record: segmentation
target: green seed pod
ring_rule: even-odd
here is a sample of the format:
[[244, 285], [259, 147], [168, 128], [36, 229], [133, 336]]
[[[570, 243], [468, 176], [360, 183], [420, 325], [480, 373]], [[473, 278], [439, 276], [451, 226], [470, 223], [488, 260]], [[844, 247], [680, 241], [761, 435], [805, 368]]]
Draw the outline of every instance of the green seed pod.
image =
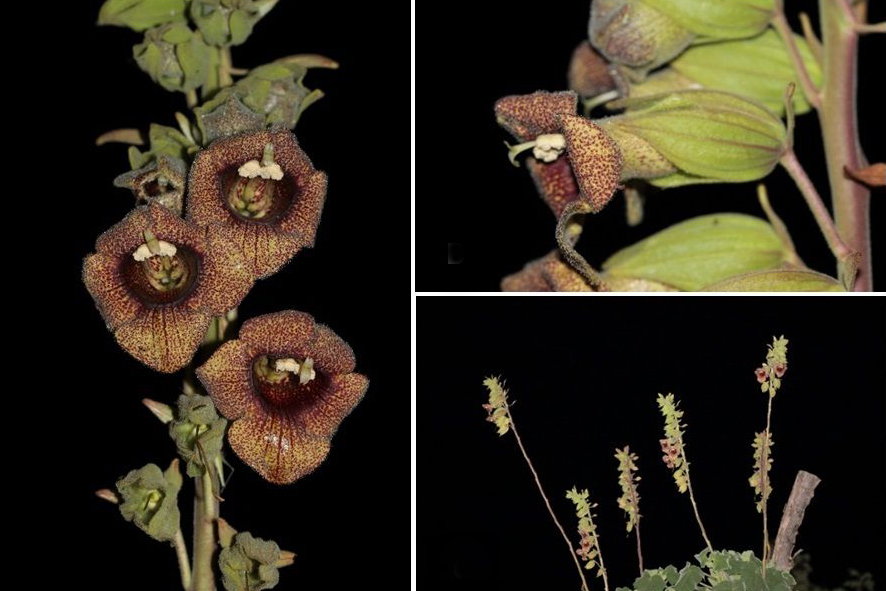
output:
[[[778, 116], [759, 104], [734, 94], [704, 90], [688, 90], [642, 98], [624, 99], [609, 104], [616, 108], [627, 108], [626, 113], [597, 121], [598, 125], [617, 140], [624, 134], [635, 136], [646, 142], [679, 170], [659, 177], [647, 176], [652, 184], [661, 187], [671, 187], [696, 183], [727, 182], [743, 182], [764, 178], [776, 165], [787, 147], [787, 130]], [[630, 149], [630, 145], [624, 144], [623, 153]]]
[[210, 397], [197, 395], [180, 395], [178, 401], [178, 406], [175, 419], [169, 423], [169, 433], [176, 444], [180, 455], [187, 463], [186, 473], [190, 476], [202, 476], [206, 470], [205, 462], [211, 462], [221, 451], [227, 420], [219, 417]]
[[763, 31], [769, 24], [776, 9], [776, 0], [641, 0], [648, 6], [668, 15], [668, 17], [697, 36], [696, 43], [724, 39], [737, 39], [753, 37]]
[[[802, 90], [796, 71], [780, 37], [774, 30], [767, 30], [762, 34], [751, 39], [714, 43], [692, 47], [678, 57], [663, 71], [652, 75], [643, 82], [630, 85], [629, 96], [633, 98], [681, 89], [702, 88], [732, 92], [757, 101], [779, 115], [784, 115], [784, 91], [789, 82], [793, 82], [798, 90], [793, 96], [793, 106], [796, 114], [806, 113], [812, 108]], [[821, 85], [821, 71], [806, 42], [802, 37], [795, 35], [795, 40], [814, 85]]]
[[206, 81], [210, 56], [210, 48], [203, 40], [200, 34], [191, 30], [185, 22], [175, 22], [163, 26], [152, 28], [145, 32], [144, 41], [133, 47], [133, 55], [139, 67], [149, 75], [152, 80], [167, 90], [186, 92], [200, 87]]
[[281, 552], [278, 545], [274, 542], [255, 538], [248, 532], [242, 532], [235, 535], [231, 544], [220, 552], [218, 561], [224, 587], [228, 591], [260, 591], [272, 588], [279, 582], [279, 573], [276, 563], [281, 559]]
[[99, 11], [98, 24], [103, 25], [125, 26], [140, 32], [155, 26], [175, 21], [184, 20], [184, 15], [186, 0], [106, 0]]
[[150, 536], [160, 541], [171, 541], [180, 527], [180, 514], [177, 504], [177, 496], [182, 484], [182, 478], [178, 468], [178, 460], [174, 460], [170, 467], [164, 472], [154, 464], [149, 464], [140, 469], [131, 471], [128, 475], [116, 483], [116, 487], [122, 497], [120, 510], [126, 521], [132, 521]]
[[625, 67], [629, 77], [642, 81], [648, 71], [668, 62], [683, 51], [695, 38], [693, 32], [668, 17], [668, 11], [654, 8], [643, 0], [595, 0], [591, 5], [591, 13], [589, 25], [589, 40], [609, 60]]
[[789, 258], [778, 235], [766, 221], [748, 215], [724, 213], [701, 216], [678, 223], [616, 253], [603, 263], [604, 277], [641, 279], [661, 283], [685, 291], [695, 291], [715, 282], [747, 272], [780, 268]]
[[207, 43], [221, 47], [240, 45], [251, 35], [254, 24], [272, 9], [278, 0], [193, 0], [191, 3], [190, 16], [197, 25]]

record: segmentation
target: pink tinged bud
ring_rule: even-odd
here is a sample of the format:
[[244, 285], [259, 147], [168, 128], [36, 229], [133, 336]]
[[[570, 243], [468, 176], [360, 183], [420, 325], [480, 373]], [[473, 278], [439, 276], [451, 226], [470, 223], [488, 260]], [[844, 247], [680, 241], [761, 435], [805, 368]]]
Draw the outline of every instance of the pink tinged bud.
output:
[[609, 202], [619, 185], [622, 162], [621, 153], [617, 145], [608, 134], [590, 120], [578, 116], [566, 115], [560, 117], [561, 129], [566, 141], [568, 156], [581, 193], [580, 199], [590, 205], [592, 212], [598, 212]]

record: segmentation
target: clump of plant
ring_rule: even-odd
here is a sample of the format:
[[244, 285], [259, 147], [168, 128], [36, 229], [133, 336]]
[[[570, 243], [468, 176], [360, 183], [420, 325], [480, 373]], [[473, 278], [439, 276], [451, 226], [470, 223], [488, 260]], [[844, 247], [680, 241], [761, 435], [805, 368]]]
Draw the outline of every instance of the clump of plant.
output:
[[[117, 129], [101, 136], [97, 143], [129, 143], [130, 170], [115, 178], [114, 185], [130, 190], [136, 203], [124, 219], [101, 235], [83, 265], [83, 280], [110, 332], [126, 353], [160, 373], [186, 372], [182, 392], [173, 404], [147, 399], [142, 402], [166, 426], [178, 455], [165, 470], [153, 463], [130, 472], [111, 489], [96, 491], [100, 498], [119, 505], [122, 516], [156, 540], [173, 545], [184, 591], [215, 591], [217, 579], [229, 591], [258, 591], [276, 586], [280, 568], [293, 563], [295, 555], [274, 543], [237, 530], [220, 516], [226, 478], [225, 439], [236, 455], [270, 483], [288, 485], [310, 474], [326, 459], [336, 428], [362, 398], [369, 380], [357, 372], [354, 352], [341, 337], [307, 313], [288, 309], [243, 321], [236, 338], [231, 327], [238, 320], [237, 308], [256, 282], [277, 272], [301, 250], [313, 246], [326, 196], [327, 179], [300, 147], [292, 131], [304, 110], [323, 95], [303, 86], [309, 68], [337, 68], [335, 61], [315, 54], [292, 55], [251, 69], [234, 67], [230, 48], [243, 43], [278, 0], [107, 0], [100, 9], [99, 23], [128, 27], [144, 35], [132, 52], [138, 66], [165, 90], [184, 93], [189, 114], [175, 113], [176, 128], [153, 123], [147, 134], [135, 129]], [[193, 481], [193, 543], [186, 542], [178, 499], [186, 489], [182, 472]]]
[[[686, 425], [683, 421], [684, 414], [673, 394], [658, 395], [657, 401], [664, 420], [664, 438], [660, 440], [665, 465], [671, 470], [679, 493], [688, 493], [705, 547], [695, 558], [696, 565], [687, 563], [682, 569], [675, 566], [644, 570], [640, 534], [640, 503], [637, 457], [628, 446], [616, 450], [615, 457], [618, 461], [618, 482], [621, 492], [616, 505], [625, 513], [627, 532], [635, 531], [640, 577], [635, 580], [631, 588], [640, 591], [691, 591], [714, 588], [723, 591], [772, 590], [789, 591], [794, 588], [795, 581], [790, 572], [794, 565], [793, 549], [801, 522], [819, 479], [808, 472], [800, 471], [784, 510], [775, 542], [770, 546], [766, 517], [768, 497], [770, 493], [771, 443], [770, 425], [772, 397], [779, 388], [787, 367], [787, 340], [779, 336], [769, 347], [765, 364], [754, 373], [769, 397], [766, 429], [756, 435], [754, 445], [754, 470], [750, 483], [758, 497], [757, 508], [764, 516], [763, 531], [764, 543], [759, 557], [749, 550], [716, 549], [703, 526], [691, 483], [685, 441]], [[600, 535], [594, 522], [596, 503], [592, 503], [587, 489], [573, 488], [565, 493], [575, 506], [579, 543], [577, 550], [560, 523], [544, 491], [537, 473], [516, 430], [507, 391], [499, 378], [489, 377], [483, 381], [489, 392], [489, 402], [484, 405], [490, 421], [496, 424], [500, 436], [512, 432], [555, 524], [566, 541], [585, 590], [589, 589], [584, 570], [593, 570], [603, 581], [605, 591], [610, 589], [601, 551]], [[620, 587], [615, 591], [630, 591], [630, 588]], [[578, 558], [585, 562], [583, 569]]]
[[[886, 23], [866, 24], [866, 0], [820, 0], [820, 41], [808, 17], [802, 12], [803, 37], [791, 31], [780, 0], [727, 0], [699, 3], [692, 0], [592, 0], [587, 35], [573, 53], [568, 74], [569, 90], [502, 97], [494, 106], [496, 120], [517, 142], [508, 146], [508, 159], [518, 167], [520, 155], [539, 193], [557, 219], [555, 235], [558, 249], [503, 280], [502, 289], [518, 291], [829, 291], [871, 290], [870, 188], [886, 186], [886, 163], [869, 164], [861, 150], [856, 112], [857, 44], [859, 35], [886, 32]], [[758, 198], [766, 220], [742, 214], [720, 213], [686, 220], [613, 254], [596, 269], [575, 249], [584, 225], [620, 191], [624, 194], [628, 226], [642, 223], [644, 199], [655, 189], [673, 190], [686, 185], [762, 181], [779, 165], [791, 176], [814, 217], [836, 262], [826, 275], [803, 264], [787, 228], [770, 204], [763, 184], [758, 186]], [[817, 111], [825, 149], [831, 201], [830, 210], [795, 154], [793, 144], [795, 115]]]

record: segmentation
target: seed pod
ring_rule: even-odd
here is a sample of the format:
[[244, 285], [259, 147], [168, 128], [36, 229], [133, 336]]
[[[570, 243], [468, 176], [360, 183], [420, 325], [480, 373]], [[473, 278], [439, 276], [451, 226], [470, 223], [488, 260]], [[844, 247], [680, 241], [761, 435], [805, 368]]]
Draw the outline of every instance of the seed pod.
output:
[[748, 215], [727, 213], [701, 216], [678, 223], [616, 253], [603, 263], [604, 278], [629, 278], [655, 281], [685, 291], [694, 291], [721, 280], [748, 272], [780, 268], [788, 257], [777, 234], [766, 221]]
[[622, 137], [623, 153], [630, 149], [622, 134], [635, 136], [645, 142], [679, 170], [656, 178], [647, 177], [654, 186], [671, 187], [696, 183], [723, 182], [742, 182], [760, 179], [773, 169], [787, 148], [787, 131], [780, 118], [760, 104], [730, 93], [702, 90], [689, 90], [637, 99], [623, 99], [612, 104], [617, 108], [627, 108], [626, 113], [598, 121], [599, 126], [617, 140]]
[[[633, 98], [681, 89], [702, 88], [732, 92], [759, 102], [779, 115], [784, 115], [784, 88], [792, 81], [799, 90], [793, 94], [793, 106], [796, 114], [806, 113], [812, 108], [803, 92], [792, 61], [779, 35], [773, 30], [768, 30], [759, 36], [749, 39], [707, 44], [689, 48], [672, 62], [662, 72], [654, 74], [641, 83], [630, 85], [629, 96]], [[821, 81], [821, 71], [806, 42], [802, 37], [795, 35], [795, 40], [807, 70], [814, 84], [819, 85]]]

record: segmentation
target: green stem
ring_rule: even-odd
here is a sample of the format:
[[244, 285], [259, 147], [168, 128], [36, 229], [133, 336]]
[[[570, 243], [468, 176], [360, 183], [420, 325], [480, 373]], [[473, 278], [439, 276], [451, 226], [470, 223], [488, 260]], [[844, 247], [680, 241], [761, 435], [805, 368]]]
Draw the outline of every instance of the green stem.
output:
[[778, 9], [773, 17], [772, 24], [781, 37], [790, 57], [792, 59], [798, 78], [809, 103], [817, 109], [821, 108], [821, 98], [819, 90], [816, 88], [806, 67], [791, 29], [782, 10]]
[[232, 85], [233, 83], [231, 72], [232, 67], [231, 62], [230, 47], [222, 47], [220, 50], [220, 57], [218, 69], [218, 73], [219, 83], [221, 87], [226, 87]]
[[846, 177], [844, 173], [844, 166], [854, 169], [864, 168], [867, 164], [859, 142], [856, 107], [858, 34], [854, 22], [845, 15], [840, 2], [833, 0], [819, 0], [824, 51], [822, 107], [819, 111], [837, 231], [851, 249], [861, 254], [854, 290], [869, 291], [873, 288], [870, 235], [870, 192], [868, 188]]
[[198, 97], [195, 89], [191, 89], [186, 92], [186, 96], [187, 104], [188, 108], [192, 108], [197, 106], [198, 102]]
[[212, 493], [212, 478], [211, 473], [195, 478], [194, 537], [194, 563], [192, 591], [215, 591], [213, 560], [216, 548], [215, 531], [215, 521], [218, 517], [218, 507], [217, 502]]
[[189, 591], [191, 584], [191, 573], [187, 547], [181, 529], [176, 532], [173, 543], [175, 549], [179, 567], [182, 586], [185, 591]]

